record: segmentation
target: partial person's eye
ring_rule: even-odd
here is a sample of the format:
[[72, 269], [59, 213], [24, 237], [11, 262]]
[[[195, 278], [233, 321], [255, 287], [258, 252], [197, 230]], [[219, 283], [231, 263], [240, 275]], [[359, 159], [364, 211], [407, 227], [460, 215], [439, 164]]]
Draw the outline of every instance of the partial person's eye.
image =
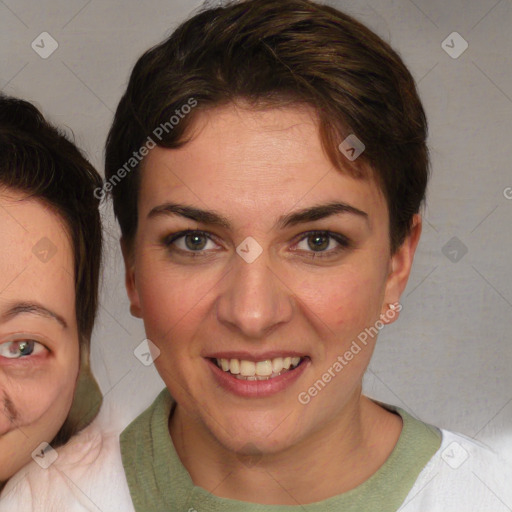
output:
[[[170, 235], [165, 238], [164, 243], [170, 250], [183, 252], [184, 253], [191, 253], [190, 256], [195, 256], [200, 254], [192, 254], [195, 253], [199, 253], [214, 249], [219, 246], [213, 242], [212, 236], [205, 232], [196, 230], [186, 230]], [[211, 247], [208, 247], [208, 243], [210, 243]]]
[[[327, 231], [311, 231], [304, 234], [296, 246], [300, 251], [304, 251], [307, 257], [318, 258], [331, 257], [350, 247], [350, 241], [344, 236], [340, 234]], [[299, 246], [303, 243], [302, 247]]]
[[32, 355], [36, 355], [46, 350], [46, 347], [37, 341], [26, 339], [19, 340], [11, 341], [0, 344], [0, 357], [12, 359], [20, 358]]

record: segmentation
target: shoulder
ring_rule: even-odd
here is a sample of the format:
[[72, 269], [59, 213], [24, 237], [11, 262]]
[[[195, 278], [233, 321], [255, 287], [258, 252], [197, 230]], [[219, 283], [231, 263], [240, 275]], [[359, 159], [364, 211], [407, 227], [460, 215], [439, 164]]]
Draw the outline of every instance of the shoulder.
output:
[[502, 456], [486, 445], [464, 435], [441, 429], [442, 437], [441, 446], [423, 469], [400, 509], [401, 512], [417, 512], [427, 510], [433, 512], [450, 510], [452, 512], [509, 511], [512, 506], [512, 467]]
[[30, 463], [9, 480], [1, 495], [0, 502], [0, 512], [14, 510], [21, 512], [51, 510], [81, 511], [98, 510], [133, 510], [121, 460], [119, 441], [119, 435], [123, 427], [115, 410], [109, 407], [104, 409], [93, 423], [71, 439], [67, 444], [54, 450], [50, 448], [37, 459]]
[[135, 464], [140, 465], [143, 460], [149, 464], [152, 459], [152, 454], [166, 448], [169, 443], [168, 428], [168, 421], [171, 410], [175, 402], [165, 387], [158, 395], [150, 406], [130, 423], [121, 433], [119, 437], [120, 441], [120, 449], [123, 463], [128, 477], [136, 470]]

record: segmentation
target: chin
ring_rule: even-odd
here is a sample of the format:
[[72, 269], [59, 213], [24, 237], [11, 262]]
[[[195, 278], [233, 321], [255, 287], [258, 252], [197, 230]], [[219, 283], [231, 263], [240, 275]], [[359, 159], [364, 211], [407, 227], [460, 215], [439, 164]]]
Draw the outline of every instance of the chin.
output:
[[209, 421], [207, 427], [220, 444], [230, 451], [242, 455], [250, 456], [268, 454], [274, 454], [288, 449], [296, 444], [301, 436], [297, 429], [297, 421], [291, 420], [294, 415], [281, 413], [270, 416], [268, 412], [258, 414], [253, 412], [246, 415], [243, 419], [226, 417], [219, 418], [215, 421]]

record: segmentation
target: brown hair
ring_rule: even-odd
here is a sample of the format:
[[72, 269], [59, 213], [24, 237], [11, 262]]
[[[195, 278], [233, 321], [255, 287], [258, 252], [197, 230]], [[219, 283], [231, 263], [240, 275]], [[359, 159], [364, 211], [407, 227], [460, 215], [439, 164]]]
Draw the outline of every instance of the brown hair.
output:
[[[127, 89], [118, 106], [106, 145], [106, 179], [113, 196], [115, 214], [119, 221], [123, 237], [130, 247], [137, 228], [137, 199], [140, 176], [140, 163], [125, 165], [149, 141], [165, 148], [176, 148], [186, 143], [186, 134], [201, 111], [233, 102], [243, 101], [255, 108], [293, 104], [305, 104], [313, 107], [317, 113], [322, 144], [332, 163], [358, 177], [366, 177], [370, 171], [379, 184], [387, 201], [390, 220], [390, 243], [392, 253], [401, 245], [410, 230], [413, 214], [418, 212], [425, 195], [429, 172], [426, 117], [412, 76], [397, 53], [373, 32], [351, 17], [331, 7], [306, 0], [246, 0], [203, 10], [179, 26], [170, 37], [141, 56], [133, 69]], [[351, 133], [365, 144], [365, 150], [356, 161], [350, 162], [337, 147]], [[198, 106], [182, 117], [182, 109], [192, 98]], [[180, 114], [178, 123], [168, 123], [174, 114]], [[160, 125], [166, 129], [155, 132]]]
[[94, 418], [101, 404], [101, 392], [91, 373], [89, 362], [90, 341], [98, 305], [98, 290], [102, 248], [102, 238], [99, 202], [93, 195], [94, 188], [102, 184], [100, 175], [67, 137], [56, 128], [47, 122], [35, 106], [25, 101], [0, 95], [0, 187], [19, 191], [50, 206], [65, 221], [72, 243], [74, 257], [75, 299], [80, 348], [80, 369], [73, 405], [66, 421], [52, 443], [62, 444]]

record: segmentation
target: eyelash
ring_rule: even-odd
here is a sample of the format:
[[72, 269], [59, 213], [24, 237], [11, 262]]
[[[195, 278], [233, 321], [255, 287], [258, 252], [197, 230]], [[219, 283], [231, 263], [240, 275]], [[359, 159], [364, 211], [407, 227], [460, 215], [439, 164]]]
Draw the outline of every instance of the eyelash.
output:
[[[335, 241], [340, 245], [337, 248], [326, 251], [306, 251], [307, 257], [314, 259], [315, 258], [327, 258], [337, 254], [342, 251], [347, 249], [352, 245], [348, 238], [341, 234], [328, 231], [323, 231], [315, 230], [303, 233], [300, 239], [295, 243], [297, 244], [310, 237], [317, 236], [326, 236]], [[163, 243], [168, 249], [174, 252], [180, 252], [192, 258], [205, 257], [204, 250], [193, 251], [180, 249], [172, 246], [178, 240], [188, 235], [196, 235], [203, 236], [212, 241], [215, 242], [214, 238], [207, 232], [199, 230], [186, 230], [168, 235], [164, 238]]]

